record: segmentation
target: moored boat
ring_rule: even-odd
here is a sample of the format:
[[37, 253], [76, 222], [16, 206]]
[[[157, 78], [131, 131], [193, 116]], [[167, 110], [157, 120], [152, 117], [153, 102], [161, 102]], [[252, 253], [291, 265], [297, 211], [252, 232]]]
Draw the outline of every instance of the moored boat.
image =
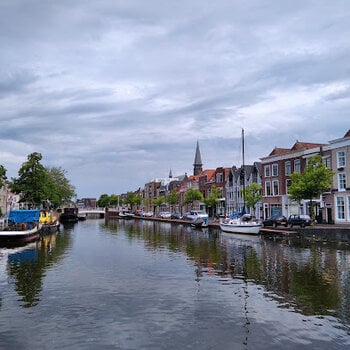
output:
[[8, 223], [7, 227], [0, 231], [0, 244], [5, 245], [22, 244], [34, 241], [40, 237], [40, 233], [42, 229], [42, 225], [39, 221], [40, 211], [38, 210], [11, 210], [9, 214]]
[[253, 234], [259, 234], [262, 224], [260, 221], [254, 218], [249, 214], [244, 214], [243, 216], [237, 217], [227, 219], [220, 223], [220, 227], [222, 231], [230, 233]]
[[59, 222], [76, 222], [78, 221], [78, 217], [77, 212], [78, 212], [77, 208], [70, 207], [66, 207], [63, 212], [60, 216], [59, 220], [61, 221]]
[[206, 218], [199, 217], [195, 219], [191, 222], [191, 226], [198, 228], [205, 228], [209, 226], [209, 222], [208, 217]]
[[40, 212], [40, 216], [39, 221], [42, 225], [42, 231], [44, 234], [47, 233], [55, 232], [55, 231], [59, 230], [60, 222], [59, 222], [57, 213], [56, 213], [51, 210], [41, 210]]
[[[241, 213], [235, 214], [231, 217], [226, 219], [220, 223], [220, 227], [222, 231], [230, 233], [253, 234], [259, 234], [262, 225], [261, 221], [256, 219], [250, 214], [246, 214], [245, 207], [246, 203], [245, 194], [245, 174], [243, 174], [243, 188], [242, 192], [243, 196], [243, 207]], [[245, 158], [244, 149], [244, 130], [242, 129], [242, 164], [243, 172], [245, 167], [244, 156]]]

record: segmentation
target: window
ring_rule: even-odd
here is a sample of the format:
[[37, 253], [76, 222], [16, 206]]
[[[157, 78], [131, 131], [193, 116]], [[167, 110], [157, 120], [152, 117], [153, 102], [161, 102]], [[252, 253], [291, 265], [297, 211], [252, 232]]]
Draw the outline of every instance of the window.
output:
[[341, 191], [345, 191], [346, 189], [346, 177], [345, 173], [338, 173], [338, 190]]
[[341, 151], [337, 152], [337, 167], [340, 168], [344, 168], [346, 166], [345, 155], [345, 151]]
[[296, 159], [295, 161], [294, 159], [294, 172], [300, 172], [300, 159]]
[[217, 173], [216, 176], [216, 182], [219, 183], [223, 182], [223, 174], [221, 173]]
[[290, 161], [286, 161], [285, 164], [285, 175], [290, 175], [291, 173], [291, 163]]
[[270, 173], [270, 166], [269, 165], [264, 167], [265, 173], [265, 177], [270, 177], [271, 176]]
[[269, 181], [265, 182], [265, 196], [270, 196], [272, 195], [271, 190], [271, 183], [272, 182]]
[[274, 180], [273, 183], [273, 195], [279, 195], [279, 182], [278, 180]]
[[273, 164], [272, 167], [272, 176], [278, 176], [278, 164]]
[[345, 218], [345, 212], [344, 197], [336, 197], [336, 211], [337, 219], [344, 220]]
[[328, 157], [324, 157], [322, 160], [323, 164], [325, 164], [325, 166], [329, 169], [331, 169], [331, 160], [329, 156]]
[[347, 216], [349, 220], [350, 216], [350, 196], [347, 197], [348, 203], [348, 214], [347, 215], [349, 216]]
[[286, 192], [288, 195], [289, 191], [288, 190], [291, 184], [291, 179], [286, 179]]

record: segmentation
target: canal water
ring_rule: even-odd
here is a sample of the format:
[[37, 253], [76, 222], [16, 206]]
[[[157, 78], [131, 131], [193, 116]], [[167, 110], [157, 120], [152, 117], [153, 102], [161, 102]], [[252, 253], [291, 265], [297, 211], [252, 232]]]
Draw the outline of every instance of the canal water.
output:
[[319, 349], [350, 349], [350, 247], [345, 245], [295, 240], [295, 241], [225, 234], [216, 229], [197, 230], [185, 225], [136, 220], [123, 220], [106, 223], [102, 220], [89, 220], [61, 229], [60, 233], [45, 237], [42, 241], [14, 249], [0, 248], [0, 349], [209, 349]]

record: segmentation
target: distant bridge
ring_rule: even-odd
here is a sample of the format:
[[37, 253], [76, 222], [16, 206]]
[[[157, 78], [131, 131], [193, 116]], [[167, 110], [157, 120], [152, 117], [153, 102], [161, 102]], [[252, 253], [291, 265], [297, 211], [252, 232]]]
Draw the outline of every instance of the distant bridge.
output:
[[103, 208], [88, 209], [84, 208], [79, 208], [78, 211], [78, 216], [84, 216], [86, 217], [90, 215], [99, 215], [102, 219], [105, 215], [105, 209]]

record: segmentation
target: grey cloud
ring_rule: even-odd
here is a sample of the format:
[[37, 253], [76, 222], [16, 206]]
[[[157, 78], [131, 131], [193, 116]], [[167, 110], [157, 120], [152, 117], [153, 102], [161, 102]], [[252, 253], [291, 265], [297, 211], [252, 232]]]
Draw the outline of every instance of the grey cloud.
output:
[[71, 1], [7, 0], [0, 3], [0, 63], [3, 68], [0, 77], [0, 135], [3, 151], [24, 159], [30, 151], [42, 152], [45, 163], [65, 168], [77, 187], [79, 196], [97, 196], [102, 193], [120, 192], [135, 189], [154, 177], [167, 176], [171, 167], [174, 174], [191, 173], [196, 140], [200, 140], [204, 167], [231, 166], [240, 162], [239, 150], [240, 128], [246, 128], [248, 159], [252, 162], [269, 153], [274, 146], [290, 147], [296, 139], [319, 142], [342, 136], [348, 128], [349, 93], [349, 52], [347, 38], [350, 31], [349, 21], [350, 5], [345, 0], [315, 2], [302, 0], [282, 2], [275, 0], [234, 1], [182, 0], [174, 2], [130, 0], [126, 1], [100, 0]]

